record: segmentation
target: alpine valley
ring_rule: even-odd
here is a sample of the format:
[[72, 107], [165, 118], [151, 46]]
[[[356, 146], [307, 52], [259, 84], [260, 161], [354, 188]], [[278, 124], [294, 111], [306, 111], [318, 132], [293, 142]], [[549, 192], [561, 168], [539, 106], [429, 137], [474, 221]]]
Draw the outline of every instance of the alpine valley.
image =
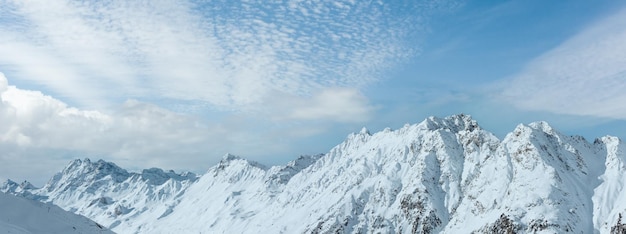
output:
[[269, 167], [229, 154], [202, 175], [187, 173], [180, 174], [155, 168], [143, 170], [139, 173], [129, 172], [110, 162], [85, 159], [72, 161], [41, 188], [36, 188], [27, 182], [17, 183], [9, 180], [0, 186], [2, 192], [58, 206], [64, 209], [87, 217], [117, 233], [565, 233], [626, 233], [626, 220], [621, 220], [626, 213], [626, 147], [620, 139], [608, 136], [589, 142], [581, 137], [561, 134], [543, 121], [518, 126], [502, 140], [482, 128], [470, 116], [461, 114], [444, 118], [431, 117], [418, 124], [405, 126], [396, 130], [386, 129], [371, 135], [366, 129], [348, 136], [346, 140], [325, 154], [301, 157], [285, 165]]

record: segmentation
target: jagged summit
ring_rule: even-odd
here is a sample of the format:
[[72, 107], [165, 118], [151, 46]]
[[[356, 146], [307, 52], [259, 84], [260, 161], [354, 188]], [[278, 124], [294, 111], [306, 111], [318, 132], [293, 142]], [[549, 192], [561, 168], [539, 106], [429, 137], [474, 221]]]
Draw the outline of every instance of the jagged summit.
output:
[[470, 115], [462, 114], [452, 115], [444, 118], [440, 118], [433, 116], [426, 118], [425, 120], [418, 124], [419, 127], [424, 128], [430, 130], [443, 129], [447, 129], [455, 133], [464, 130], [468, 131], [472, 131], [475, 129], [480, 129], [478, 124]]
[[268, 167], [260, 163], [246, 159], [243, 158], [239, 156], [228, 153], [222, 157], [222, 158], [216, 167], [217, 167], [217, 170], [223, 170], [227, 168], [232, 165], [243, 164], [266, 170], [268, 169]]
[[78, 159], [72, 160], [62, 171], [53, 176], [53, 178], [43, 187], [49, 191], [54, 190], [59, 187], [78, 187], [90, 181], [94, 181], [105, 180], [109, 178], [116, 183], [120, 183], [129, 178], [132, 175], [127, 171], [121, 168], [114, 163], [101, 160], [94, 162], [87, 158], [83, 159], [84, 160]]
[[524, 135], [524, 137], [534, 137], [533, 133], [540, 133], [557, 137], [565, 136], [555, 129], [548, 123], [544, 121], [538, 121], [527, 124], [518, 124], [512, 132], [507, 135], [509, 135], [513, 134], [517, 137], [521, 136], [519, 135]]
[[229, 153], [228, 153], [223, 156], [221, 161], [227, 161], [238, 160], [242, 159], [242, 158], [233, 154]]
[[0, 191], [3, 192], [19, 190], [25, 190], [36, 189], [36, 187], [26, 180], [18, 184], [18, 183], [12, 180], [8, 179], [1, 184], [0, 185]]
[[14, 181], [10, 179], [5, 180], [1, 185], [0, 183], [0, 192], [8, 193], [12, 193], [16, 192], [17, 189], [20, 188], [19, 184]]
[[78, 159], [72, 160], [64, 169], [62, 173], [68, 173], [79, 172], [83, 174], [96, 174], [105, 176], [106, 175], [118, 174], [123, 176], [128, 174], [128, 172], [112, 162], [108, 162], [100, 159], [95, 162], [91, 162], [89, 158], [82, 159], [84, 160]]
[[561, 134], [553, 128], [550, 124], [545, 121], [537, 121], [529, 124], [527, 125], [530, 127], [535, 129], [540, 130], [544, 132], [552, 134], [552, 133], [556, 133]]
[[[116, 182], [121, 182], [133, 176], [139, 176], [147, 180], [155, 176], [167, 179], [173, 178], [171, 179], [181, 180], [188, 179], [192, 180], [196, 178], [196, 174], [189, 172], [183, 172], [179, 174], [172, 170], [165, 171], [159, 168], [154, 168], [144, 169], [139, 173], [129, 172], [113, 163], [100, 159], [94, 162], [93, 162], [88, 158], [83, 159], [74, 159], [62, 170], [61, 175], [71, 175], [77, 177], [82, 177], [93, 176], [97, 179], [109, 176]], [[230, 160], [234, 160], [234, 158], [229, 158]]]
[[[421, 122], [416, 124], [407, 124], [402, 128], [398, 131], [405, 132], [409, 129], [413, 128], [432, 131], [441, 129], [450, 131], [454, 133], [457, 133], [461, 131], [466, 131], [470, 132], [476, 130], [480, 130], [481, 128], [478, 124], [470, 115], [462, 114], [452, 115], [444, 118], [440, 118], [435, 116], [431, 116], [425, 119]], [[357, 133], [351, 133], [348, 137], [348, 139], [358, 138], [365, 139], [362, 137], [371, 136], [380, 133], [386, 133], [395, 132], [390, 128], [385, 128], [384, 130], [372, 134], [365, 126]]]

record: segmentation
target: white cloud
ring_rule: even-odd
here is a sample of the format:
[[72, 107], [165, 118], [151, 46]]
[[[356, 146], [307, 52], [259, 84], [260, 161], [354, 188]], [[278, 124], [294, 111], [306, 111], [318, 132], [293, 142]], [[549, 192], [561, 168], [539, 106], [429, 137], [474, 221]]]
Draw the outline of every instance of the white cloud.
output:
[[1, 93], [7, 90], [8, 86], [8, 81], [3, 73], [0, 72], [0, 93]]
[[[415, 53], [411, 40], [422, 31], [424, 23], [436, 9], [448, 6], [447, 1], [423, 1], [405, 4], [400, 7], [385, 4], [348, 1], [319, 2], [315, 1], [263, 2], [236, 1], [214, 2], [163, 1], [88, 1], [42, 0], [22, 1], [0, 0], [3, 7], [0, 13], [0, 53], [7, 55], [0, 58], [0, 68], [16, 79], [22, 79], [44, 85], [65, 98], [88, 108], [110, 107], [115, 100], [155, 97], [187, 101], [202, 101], [220, 109], [257, 110], [259, 105], [272, 106], [267, 101], [276, 91], [302, 97], [309, 97], [331, 87], [361, 87], [381, 78], [381, 72]], [[117, 92], [106, 92], [115, 87]]]
[[283, 113], [287, 113], [285, 119], [304, 120], [328, 120], [342, 122], [363, 122], [368, 120], [374, 110], [370, 105], [365, 97], [355, 89], [337, 88], [331, 88], [322, 91], [310, 99], [292, 100], [289, 105], [291, 107]]
[[547, 111], [556, 113], [626, 119], [626, 111], [623, 107], [623, 103], [626, 103], [626, 65], [626, 8], [590, 26], [562, 44], [531, 62], [521, 73], [502, 83], [504, 88], [498, 96], [522, 109]]

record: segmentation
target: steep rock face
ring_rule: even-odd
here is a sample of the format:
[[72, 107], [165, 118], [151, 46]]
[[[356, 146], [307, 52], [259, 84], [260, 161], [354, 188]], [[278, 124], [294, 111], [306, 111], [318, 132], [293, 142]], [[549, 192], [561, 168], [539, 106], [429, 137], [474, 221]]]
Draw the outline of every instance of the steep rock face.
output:
[[418, 124], [405, 126], [397, 130], [388, 129], [372, 134], [366, 129], [348, 136], [346, 140], [323, 155], [303, 156], [283, 166], [269, 167], [229, 154], [200, 177], [190, 174], [178, 174], [154, 168], [145, 170], [140, 174], [127, 172], [111, 163], [101, 161], [75, 160], [41, 189], [19, 189], [16, 183], [6, 183], [1, 189], [17, 194], [32, 194], [31, 198], [55, 203], [64, 208], [87, 216], [120, 232], [159, 232], [182, 233], [199, 232], [222, 233], [493, 233], [555, 233], [567, 231], [577, 233], [610, 233], [625, 229], [620, 216], [626, 212], [626, 193], [623, 189], [626, 173], [624, 145], [618, 138], [605, 137], [590, 143], [581, 137], [563, 135], [543, 121], [518, 126], [501, 141], [492, 134], [482, 129], [469, 115], [457, 115], [444, 118], [431, 117]]

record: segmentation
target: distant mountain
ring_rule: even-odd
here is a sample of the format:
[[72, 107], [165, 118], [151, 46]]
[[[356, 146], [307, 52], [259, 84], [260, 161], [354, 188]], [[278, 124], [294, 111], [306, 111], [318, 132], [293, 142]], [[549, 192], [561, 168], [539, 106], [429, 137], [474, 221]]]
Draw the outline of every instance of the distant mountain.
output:
[[130, 173], [111, 163], [102, 161], [76, 160], [55, 176], [42, 188], [34, 188], [29, 184], [5, 183], [0, 190], [6, 192], [54, 204], [90, 218], [120, 233], [421, 233], [626, 233], [622, 218], [626, 213], [626, 147], [620, 139], [607, 136], [588, 143], [583, 137], [563, 135], [543, 121], [518, 126], [502, 140], [480, 127], [469, 115], [457, 115], [444, 118], [431, 117], [418, 124], [405, 126], [397, 130], [386, 129], [371, 135], [367, 129], [351, 135], [327, 154], [301, 157], [283, 166], [269, 167], [228, 154], [217, 164], [200, 177], [189, 173], [178, 174], [151, 168], [140, 173]]
[[0, 233], [47, 233], [51, 234], [56, 233], [60, 234], [79, 233], [113, 233], [102, 226], [92, 221], [85, 217], [77, 215], [50, 204], [45, 204], [31, 200], [3, 193], [0, 193]]
[[63, 170], [52, 177], [43, 188], [24, 188], [11, 181], [6, 182], [0, 187], [0, 191], [15, 194], [44, 202], [50, 202], [72, 212], [86, 216], [93, 219], [111, 229], [117, 230], [122, 233], [133, 231], [139, 231], [142, 225], [147, 225], [159, 219], [160, 216], [169, 212], [176, 206], [184, 192], [198, 177], [192, 173], [177, 174], [172, 171], [165, 171], [155, 168], [143, 170], [142, 173], [131, 173], [119, 167], [113, 163], [100, 160], [93, 162], [88, 159], [81, 160], [77, 159], [69, 163]]

